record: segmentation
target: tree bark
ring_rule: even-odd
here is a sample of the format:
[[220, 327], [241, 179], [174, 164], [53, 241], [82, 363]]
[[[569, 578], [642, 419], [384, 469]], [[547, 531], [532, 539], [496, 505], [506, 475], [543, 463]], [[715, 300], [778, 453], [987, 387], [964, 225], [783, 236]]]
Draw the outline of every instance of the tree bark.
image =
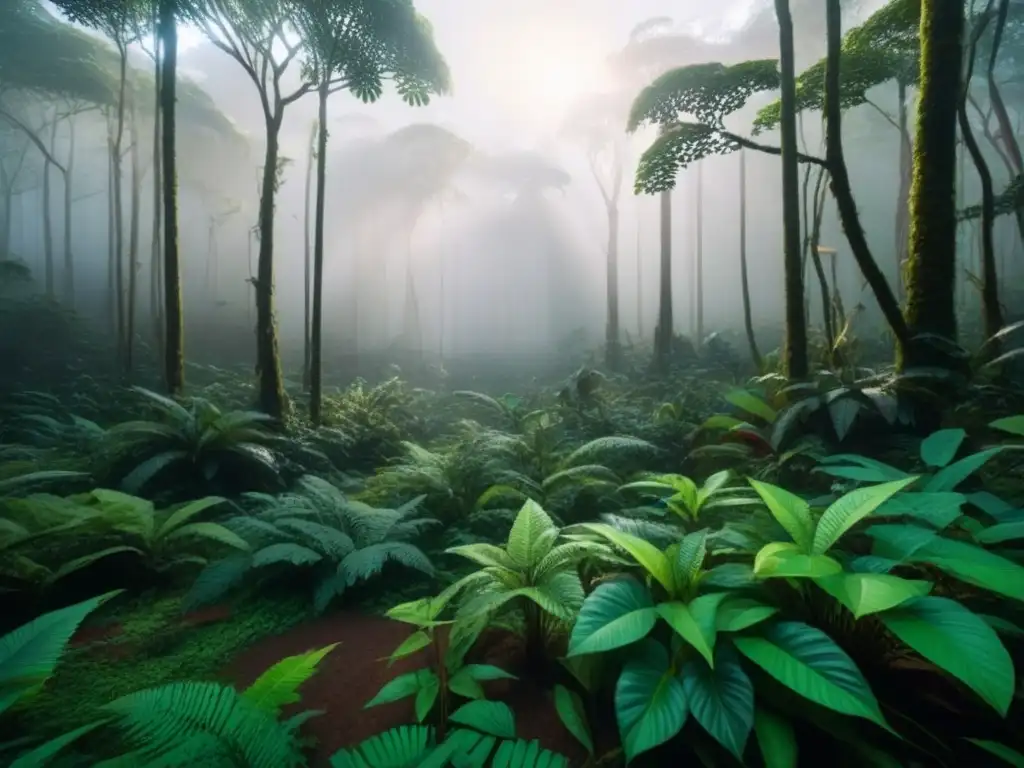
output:
[[133, 88], [130, 112], [131, 142], [130, 148], [131, 210], [129, 229], [128, 259], [129, 263], [126, 321], [125, 373], [129, 375], [133, 372], [135, 342], [136, 312], [138, 289], [140, 222], [141, 184], [140, 151], [139, 144], [141, 138], [138, 126], [138, 119], [134, 88]]
[[620, 228], [617, 202], [613, 200], [606, 203], [608, 230], [608, 239], [606, 257], [606, 290], [607, 312], [605, 341], [606, 345], [606, 362], [612, 370], [619, 369], [621, 362], [621, 346], [619, 334], [620, 325], [619, 308], [619, 290], [618, 266], [619, 252], [618, 245]]
[[856, 208], [842, 144], [842, 112], [840, 96], [840, 77], [842, 37], [840, 0], [826, 0], [828, 39], [825, 98], [826, 128], [826, 156], [829, 166], [832, 192], [836, 202], [843, 228], [858, 266], [870, 288], [900, 348], [905, 348], [909, 338], [909, 333], [897, 299], [871, 252]]
[[[44, 166], [42, 184], [42, 216], [44, 255], [44, 272], [45, 290], [47, 298], [52, 301], [56, 299], [55, 284], [55, 268], [53, 234], [53, 227], [50, 162], [44, 159]], [[53, 152], [56, 140], [58, 121], [55, 110], [50, 130], [49, 143], [49, 152]]]
[[775, 0], [776, 15], [778, 20], [780, 41], [781, 99], [781, 120], [780, 125], [781, 141], [784, 242], [785, 302], [786, 328], [783, 355], [783, 367], [785, 375], [792, 380], [806, 379], [809, 374], [806, 318], [804, 308], [804, 287], [801, 250], [799, 182], [796, 111], [795, 56], [793, 26], [788, 0]]
[[303, 387], [305, 391], [309, 391], [311, 376], [311, 291], [312, 269], [312, 250], [310, 240], [311, 216], [311, 189], [313, 180], [315, 149], [318, 139], [320, 128], [318, 123], [312, 127], [309, 140], [305, 186], [304, 213], [304, 344]]
[[[922, 0], [920, 36], [921, 42], [921, 74], [911, 196], [911, 230], [907, 276], [907, 322], [912, 335], [934, 334], [954, 342], [957, 336], [957, 321], [955, 308], [956, 260], [956, 206], [955, 202], [957, 119], [957, 101], [949, 96], [962, 88], [961, 72], [963, 59], [964, 6], [961, 0]], [[901, 369], [919, 365], [953, 365], [934, 345], [915, 343], [906, 348], [900, 362]]]
[[316, 137], [316, 192], [314, 229], [312, 319], [310, 334], [310, 415], [313, 425], [318, 426], [322, 423], [323, 357], [323, 290], [325, 205], [326, 187], [327, 105], [329, 93], [329, 78], [322, 77], [322, 84], [318, 89], [319, 104]]
[[74, 117], [68, 117], [69, 138], [68, 155], [63, 176], [63, 205], [64, 225], [63, 238], [64, 244], [63, 299], [66, 306], [73, 309], [76, 301], [75, 292], [75, 268], [73, 250], [73, 175], [76, 151], [76, 137]]
[[740, 193], [739, 197], [740, 215], [740, 243], [739, 247], [742, 299], [743, 303], [744, 323], [750, 354], [756, 370], [761, 373], [763, 369], [763, 359], [758, 348], [752, 318], [752, 306], [749, 285], [747, 250], [747, 227], [746, 156], [745, 151], [740, 149]]
[[176, 156], [176, 96], [177, 36], [175, 0], [160, 0], [160, 35], [163, 52], [161, 72], [160, 101], [163, 201], [163, 225], [164, 307], [165, 317], [164, 340], [164, 364], [165, 384], [168, 394], [179, 395], [184, 391], [184, 366], [182, 293], [179, 257]]

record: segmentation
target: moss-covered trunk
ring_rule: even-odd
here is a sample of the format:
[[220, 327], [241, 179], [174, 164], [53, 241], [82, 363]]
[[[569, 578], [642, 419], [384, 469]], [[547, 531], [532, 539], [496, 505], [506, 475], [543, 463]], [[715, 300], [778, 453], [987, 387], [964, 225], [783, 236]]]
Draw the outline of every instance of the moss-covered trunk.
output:
[[780, 120], [784, 241], [785, 309], [786, 326], [783, 355], [783, 368], [786, 376], [794, 380], [805, 379], [809, 373], [800, 224], [800, 190], [798, 165], [794, 39], [792, 18], [788, 0], [774, 0], [779, 28], [781, 84], [781, 122]]
[[259, 244], [255, 290], [257, 349], [257, 371], [259, 379], [259, 404], [263, 411], [279, 420], [284, 416], [286, 405], [279, 351], [274, 303], [274, 219], [279, 159], [279, 142], [283, 111], [279, 104], [275, 111], [266, 113], [266, 146], [259, 211]]
[[[956, 204], [955, 199], [957, 120], [957, 100], [950, 95], [960, 93], [965, 18], [963, 0], [923, 0], [921, 11], [921, 69], [910, 205], [910, 238], [907, 275], [907, 321], [912, 335], [933, 334], [952, 340], [957, 336], [955, 297], [956, 269]], [[899, 361], [903, 369], [922, 363], [932, 365], [944, 363], [933, 346], [912, 342]]]
[[165, 386], [170, 395], [180, 395], [184, 387], [184, 366], [182, 298], [178, 237], [175, 110], [176, 96], [177, 34], [174, 0], [161, 0], [159, 21], [160, 39], [163, 55], [160, 77], [161, 158], [163, 191], [163, 276], [165, 321], [164, 336], [164, 359]]

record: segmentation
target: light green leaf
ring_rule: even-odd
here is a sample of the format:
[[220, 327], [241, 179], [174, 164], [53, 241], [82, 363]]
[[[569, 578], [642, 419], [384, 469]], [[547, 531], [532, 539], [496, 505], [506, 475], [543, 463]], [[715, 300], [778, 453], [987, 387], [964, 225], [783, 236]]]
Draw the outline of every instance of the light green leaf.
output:
[[510, 707], [503, 702], [476, 700], [463, 705], [450, 715], [451, 722], [469, 727], [488, 735], [504, 739], [512, 739], [516, 737], [514, 715]]
[[927, 480], [922, 490], [928, 492], [939, 492], [952, 491], [964, 480], [979, 469], [992, 458], [1003, 450], [1004, 446], [996, 446], [967, 456], [947, 466]]
[[776, 613], [778, 609], [747, 598], [729, 598], [720, 606], [716, 614], [716, 627], [719, 632], [739, 632], [757, 624], [769, 618]]
[[1024, 539], [1024, 521], [1018, 521], [999, 523], [984, 529], [974, 536], [977, 542], [985, 545], [1000, 544], [1010, 541], [1014, 541]]
[[735, 389], [723, 395], [726, 401], [747, 413], [759, 417], [769, 424], [774, 423], [778, 415], [777, 411], [760, 398], [746, 390]]
[[918, 479], [915, 475], [911, 477], [858, 489], [844, 495], [829, 506], [819, 519], [814, 532], [812, 550], [813, 554], [824, 554], [854, 525], [872, 513], [885, 501]]
[[933, 586], [930, 582], [919, 580], [911, 580], [888, 574], [874, 573], [844, 573], [814, 580], [820, 587], [852, 612], [856, 619], [891, 609], [908, 601], [928, 594]]
[[800, 622], [779, 622], [768, 627], [761, 637], [745, 636], [733, 636], [733, 642], [740, 652], [785, 686], [815, 703], [843, 714], [867, 719], [889, 729], [875, 697], [859, 669], [846, 653], [820, 630]]
[[716, 627], [716, 615], [719, 605], [729, 595], [726, 593], [710, 593], [696, 598], [688, 604], [677, 601], [662, 603], [657, 606], [658, 613], [673, 629], [678, 635], [701, 654], [710, 666], [714, 666], [714, 649], [717, 632]]
[[992, 421], [989, 425], [991, 428], [1006, 432], [1013, 435], [1024, 437], [1024, 414], [1002, 418]]
[[242, 693], [242, 697], [259, 709], [277, 715], [284, 706], [300, 701], [298, 689], [314, 674], [322, 661], [339, 643], [335, 643], [315, 650], [284, 658], [269, 668], [250, 686]]
[[521, 567], [533, 567], [550, 551], [554, 543], [556, 527], [550, 517], [543, 508], [532, 499], [528, 499], [520, 509], [509, 533], [506, 549], [509, 556]]
[[615, 706], [620, 735], [628, 763], [640, 755], [670, 740], [682, 730], [688, 715], [688, 707], [683, 684], [670, 668], [668, 652], [656, 642], [648, 641], [640, 654], [625, 665], [616, 684]]
[[1005, 717], [1013, 698], [1016, 680], [1012, 659], [993, 628], [981, 618], [954, 600], [938, 597], [922, 597], [880, 615], [887, 628], [903, 642], [940, 668], [962, 681]]
[[600, 523], [583, 523], [579, 527], [601, 536], [627, 552], [656, 580], [671, 594], [675, 587], [671, 564], [666, 556], [656, 546], [645, 540], [618, 530], [609, 525]]
[[754, 572], [758, 578], [821, 578], [840, 573], [843, 569], [839, 562], [824, 554], [804, 554], [795, 543], [784, 542], [774, 542], [766, 545], [755, 555]]
[[747, 480], [764, 502], [773, 516], [803, 552], [810, 553], [814, 528], [808, 502], [791, 492], [773, 485], [752, 479]]
[[568, 656], [602, 652], [625, 646], [644, 638], [655, 625], [658, 613], [647, 588], [634, 579], [622, 578], [600, 584], [585, 600], [572, 631], [569, 643]]
[[416, 695], [421, 688], [436, 685], [437, 677], [431, 670], [423, 669], [400, 675], [391, 680], [383, 686], [376, 696], [364, 705], [364, 709], [395, 702]]
[[694, 717], [709, 734], [741, 762], [744, 749], [754, 723], [754, 689], [750, 680], [732, 649], [726, 646], [718, 648], [714, 670], [701, 660], [694, 660], [685, 666], [682, 674], [684, 690], [689, 707]]
[[430, 635], [425, 630], [417, 630], [404, 640], [392, 653], [388, 658], [388, 666], [391, 666], [394, 662], [411, 655], [430, 645], [431, 641]]

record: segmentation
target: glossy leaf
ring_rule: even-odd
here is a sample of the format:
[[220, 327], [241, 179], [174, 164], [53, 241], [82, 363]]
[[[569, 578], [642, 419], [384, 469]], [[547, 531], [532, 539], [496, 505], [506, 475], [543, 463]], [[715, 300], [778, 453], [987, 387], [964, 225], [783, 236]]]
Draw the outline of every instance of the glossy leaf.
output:
[[920, 455], [923, 462], [928, 466], [938, 468], [944, 467], [952, 461], [966, 437], [966, 431], [961, 428], [937, 430], [922, 441], [920, 447]]
[[773, 516], [803, 552], [809, 552], [812, 542], [814, 527], [810, 512], [810, 506], [806, 500], [782, 488], [766, 483], [752, 479], [748, 481], [764, 502]]
[[740, 761], [754, 723], [754, 692], [753, 685], [732, 649], [725, 646], [716, 651], [716, 663], [713, 669], [701, 660], [694, 660], [685, 666], [682, 673], [683, 685], [687, 701], [693, 716], [708, 733]]
[[856, 619], [869, 615], [889, 610], [909, 601], [926, 595], [931, 591], [932, 583], [921, 580], [911, 580], [883, 573], [844, 573], [816, 580], [820, 587], [851, 611]]
[[754, 726], [755, 732], [765, 768], [798, 768], [798, 745], [792, 725], [779, 714], [760, 706], [755, 710]]
[[716, 613], [721, 602], [727, 597], [727, 593], [713, 593], [698, 597], [688, 604], [676, 601], [658, 604], [657, 611], [681, 638], [701, 654], [710, 666], [714, 665], [714, 649], [717, 631], [716, 626]]
[[682, 682], [671, 668], [667, 651], [655, 641], [647, 641], [637, 657], [626, 663], [616, 684], [615, 697], [616, 715], [624, 751], [628, 762], [675, 737], [682, 729], [688, 716], [687, 700]]
[[593, 740], [587, 720], [583, 703], [579, 695], [562, 685], [556, 685], [554, 692], [555, 707], [561, 721], [566, 728], [584, 747], [590, 755], [594, 754]]
[[915, 476], [858, 489], [844, 495], [829, 506], [819, 519], [814, 531], [812, 549], [812, 554], [824, 554], [853, 526], [872, 513], [882, 504], [898, 492], [917, 480]]
[[628, 645], [646, 637], [656, 623], [658, 614], [648, 589], [642, 584], [632, 578], [622, 578], [600, 584], [585, 600], [570, 636], [568, 655], [574, 656], [582, 654], [603, 652]]

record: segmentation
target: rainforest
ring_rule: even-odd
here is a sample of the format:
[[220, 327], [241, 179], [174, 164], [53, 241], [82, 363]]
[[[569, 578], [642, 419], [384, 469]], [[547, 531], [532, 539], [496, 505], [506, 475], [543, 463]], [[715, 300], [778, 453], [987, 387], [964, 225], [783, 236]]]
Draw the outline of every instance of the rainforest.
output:
[[1024, 766], [1024, 0], [486, 0], [0, 0], [0, 765], [16, 768], [606, 768], [686, 765], [723, 768]]

